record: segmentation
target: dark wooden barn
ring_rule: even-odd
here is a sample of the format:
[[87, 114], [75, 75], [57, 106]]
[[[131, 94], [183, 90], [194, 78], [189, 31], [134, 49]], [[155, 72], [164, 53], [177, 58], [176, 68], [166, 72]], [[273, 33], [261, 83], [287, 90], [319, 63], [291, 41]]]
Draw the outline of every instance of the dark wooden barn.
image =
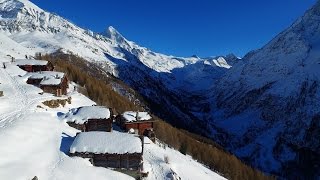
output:
[[47, 71], [53, 71], [54, 67], [51, 62], [42, 60], [26, 59], [16, 59], [14, 63], [19, 67], [24, 70], [28, 72], [32, 72]]
[[116, 117], [116, 123], [123, 129], [127, 131], [134, 130], [134, 133], [137, 134], [147, 136], [151, 138], [155, 138], [154, 137], [153, 129], [155, 120], [146, 112], [140, 112], [126, 111], [128, 112], [124, 112], [123, 114]]
[[83, 132], [94, 131], [102, 131], [111, 132], [112, 130], [112, 124], [113, 118], [112, 112], [109, 108], [101, 106], [83, 106], [85, 107], [80, 107], [75, 109], [71, 109], [68, 113], [63, 116], [65, 120], [69, 125], [70, 126], [80, 130]]
[[57, 96], [67, 95], [68, 81], [68, 80], [64, 73], [60, 72], [48, 71], [40, 71], [42, 72], [37, 72], [29, 73], [30, 76], [29, 77], [27, 81], [28, 84], [31, 84], [39, 87], [45, 92], [54, 94]]
[[137, 171], [141, 169], [143, 160], [143, 139], [136, 135], [126, 133], [114, 132], [100, 132], [96, 131], [94, 132], [89, 132], [79, 133], [76, 137], [73, 143], [70, 148], [70, 156], [76, 156], [84, 158], [89, 158], [91, 163], [95, 166], [110, 168], [131, 170], [133, 171]]

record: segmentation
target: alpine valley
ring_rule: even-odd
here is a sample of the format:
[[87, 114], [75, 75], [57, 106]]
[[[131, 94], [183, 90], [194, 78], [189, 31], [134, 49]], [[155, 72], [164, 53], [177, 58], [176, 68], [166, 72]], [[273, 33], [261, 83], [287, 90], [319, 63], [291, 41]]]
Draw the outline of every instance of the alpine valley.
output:
[[[102, 71], [121, 80], [141, 95], [146, 102], [145, 108], [175, 126], [212, 139], [226, 149], [250, 165], [263, 171], [287, 179], [298, 178], [313, 179], [320, 178], [320, 41], [320, 0], [316, 4], [290, 26], [261, 48], [247, 53], [243, 58], [239, 58], [233, 54], [200, 58], [196, 56], [186, 57], [177, 57], [157, 53], [126, 39], [114, 27], [109, 27], [103, 32], [99, 33], [84, 29], [53, 13], [46, 12], [28, 0], [0, 0], [0, 56], [4, 58], [8, 55], [16, 57], [33, 56], [37, 53], [48, 54], [60, 52], [78, 56], [95, 65]], [[123, 93], [116, 83], [113, 89], [137, 104], [138, 98]]]

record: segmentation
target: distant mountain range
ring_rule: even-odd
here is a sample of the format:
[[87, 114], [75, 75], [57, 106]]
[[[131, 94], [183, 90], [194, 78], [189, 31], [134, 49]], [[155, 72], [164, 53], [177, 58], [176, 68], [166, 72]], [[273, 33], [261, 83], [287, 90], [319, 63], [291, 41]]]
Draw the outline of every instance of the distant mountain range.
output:
[[197, 56], [187, 57], [177, 57], [156, 53], [124, 38], [115, 28], [109, 27], [104, 33], [97, 33], [83, 29], [55, 14], [46, 12], [27, 0], [0, 0], [0, 25], [1, 39], [6, 39], [0, 46], [0, 55], [22, 57], [26, 54], [33, 55], [38, 52], [45, 53], [53, 53], [58, 50], [77, 55], [100, 66], [104, 70], [121, 79], [144, 96], [150, 103], [150, 110], [164, 119], [179, 127], [210, 137], [241, 158], [252, 165], [265, 171], [287, 177], [312, 177], [319, 176], [320, 128], [320, 93], [319, 89], [320, 45], [320, 6], [319, 2], [289, 28], [282, 32], [266, 45], [260, 49], [248, 53], [245, 57], [241, 59], [232, 54], [225, 56], [202, 58]]

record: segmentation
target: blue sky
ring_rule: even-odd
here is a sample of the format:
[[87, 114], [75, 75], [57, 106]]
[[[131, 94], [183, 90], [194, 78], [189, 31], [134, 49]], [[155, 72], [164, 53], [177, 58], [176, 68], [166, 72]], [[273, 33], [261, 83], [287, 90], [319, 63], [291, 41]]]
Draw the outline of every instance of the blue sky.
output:
[[316, 2], [316, 0], [269, 0], [265, 1], [245, 0], [111, 0], [92, 0], [88, 1], [80, 0], [31, 0], [41, 8], [64, 17], [83, 28], [90, 29], [96, 32], [102, 32], [109, 26], [113, 26], [128, 39], [148, 48], [154, 51], [170, 55], [183, 56], [190, 56], [195, 54], [201, 57], [220, 55], [231, 53], [242, 56], [251, 50], [259, 48], [268, 42], [276, 35], [294, 22], [300, 16]]

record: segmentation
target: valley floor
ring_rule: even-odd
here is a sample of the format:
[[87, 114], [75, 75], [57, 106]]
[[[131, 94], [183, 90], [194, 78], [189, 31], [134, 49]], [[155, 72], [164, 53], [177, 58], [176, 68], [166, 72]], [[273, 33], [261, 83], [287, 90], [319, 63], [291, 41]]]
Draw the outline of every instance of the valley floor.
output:
[[[96, 104], [79, 93], [69, 91], [69, 95], [72, 99], [72, 103], [52, 110], [41, 103], [47, 100], [58, 99], [54, 96], [46, 93], [40, 95], [41, 89], [25, 83], [24, 72], [17, 67], [12, 65], [6, 60], [0, 59], [0, 63], [7, 62], [7, 69], [0, 67], [0, 91], [4, 91], [4, 96], [0, 97], [0, 179], [9, 179], [22, 180], [31, 179], [36, 175], [39, 180], [50, 179], [93, 179], [97, 180], [102, 179], [134, 179], [124, 174], [104, 168], [94, 167], [86, 160], [81, 158], [72, 158], [66, 155], [77, 131], [69, 126], [65, 123], [59, 120], [58, 115], [66, 112], [71, 108], [87, 105]], [[149, 139], [145, 139], [144, 164], [145, 171], [149, 171], [148, 179], [199, 179], [203, 180], [208, 179], [225, 179], [213, 172], [191, 158], [180, 153], [161, 144], [154, 144]], [[164, 160], [164, 156], [168, 157], [168, 164]]]

